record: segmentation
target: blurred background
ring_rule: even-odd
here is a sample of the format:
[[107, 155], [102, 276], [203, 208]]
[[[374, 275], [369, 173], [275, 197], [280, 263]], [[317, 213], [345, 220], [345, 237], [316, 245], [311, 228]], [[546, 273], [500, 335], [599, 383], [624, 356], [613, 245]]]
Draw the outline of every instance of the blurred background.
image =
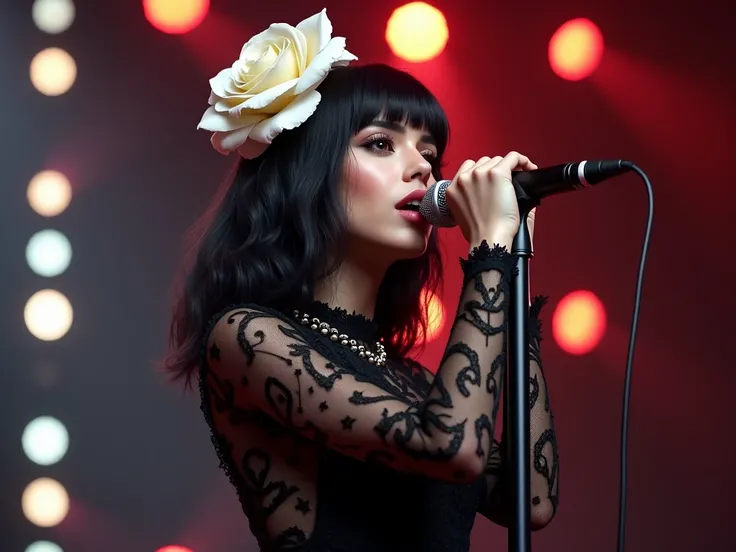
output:
[[[169, 382], [156, 365], [166, 354], [171, 288], [185, 254], [184, 237], [236, 160], [216, 153], [196, 126], [207, 105], [209, 79], [236, 59], [243, 43], [275, 21], [295, 24], [326, 7], [336, 35], [345, 37], [361, 63], [382, 62], [407, 70], [427, 85], [445, 106], [452, 125], [448, 175], [465, 159], [522, 150], [541, 166], [592, 158], [624, 158], [639, 164], [652, 180], [655, 197], [654, 230], [646, 269], [633, 379], [630, 430], [627, 551], [735, 550], [733, 496], [736, 489], [733, 400], [736, 375], [732, 348], [735, 268], [729, 256], [735, 234], [731, 212], [736, 194], [730, 173], [736, 151], [733, 16], [728, 2], [642, 2], [433, 0], [429, 3], [308, 1], [162, 0], [103, 2], [88, 0], [7, 1], [0, 16], [0, 66], [2, 70], [2, 197], [0, 213], [4, 260], [0, 266], [2, 369], [1, 552], [239, 552], [257, 549], [233, 490], [218, 466], [196, 396]], [[623, 380], [637, 272], [648, 211], [643, 183], [631, 173], [587, 191], [546, 199], [538, 211], [531, 291], [551, 296], [543, 316], [546, 372], [556, 419], [561, 461], [560, 509], [552, 524], [532, 537], [539, 552], [615, 550]], [[467, 253], [458, 230], [442, 230], [447, 269], [443, 296], [433, 298], [432, 339], [421, 360], [433, 369], [441, 358], [460, 282], [459, 257]], [[473, 551], [506, 549], [506, 531], [478, 516], [473, 535]]]

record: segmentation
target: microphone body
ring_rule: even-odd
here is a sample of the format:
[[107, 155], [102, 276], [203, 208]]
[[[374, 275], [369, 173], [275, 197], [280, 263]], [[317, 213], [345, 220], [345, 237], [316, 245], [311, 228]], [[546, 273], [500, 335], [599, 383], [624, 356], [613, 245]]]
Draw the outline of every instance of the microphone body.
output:
[[[517, 198], [537, 201], [549, 196], [585, 188], [631, 170], [631, 163], [623, 160], [598, 160], [567, 163], [529, 171], [517, 171], [512, 174], [512, 182], [516, 190]], [[445, 191], [452, 181], [442, 180], [429, 187], [421, 203], [420, 213], [432, 225], [442, 227], [452, 227], [456, 225], [446, 200]]]

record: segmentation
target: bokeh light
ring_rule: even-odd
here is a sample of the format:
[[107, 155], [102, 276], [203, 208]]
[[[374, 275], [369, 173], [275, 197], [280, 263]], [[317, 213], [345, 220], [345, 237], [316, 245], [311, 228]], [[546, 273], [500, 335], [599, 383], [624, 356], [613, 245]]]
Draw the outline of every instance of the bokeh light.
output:
[[550, 40], [548, 54], [550, 64], [554, 72], [559, 76], [567, 80], [576, 81], [587, 77], [593, 73], [599, 65], [604, 51], [604, 43], [602, 34], [598, 27], [590, 20], [583, 18], [579, 18], [567, 22], [557, 29]]
[[183, 546], [175, 545], [169, 545], [158, 549], [156, 552], [193, 552], [191, 549]]
[[437, 56], [445, 49], [449, 36], [446, 19], [440, 10], [423, 2], [412, 2], [396, 9], [391, 16], [387, 24], [385, 36], [387, 42], [393, 53], [404, 60], [417, 63], [427, 61]]
[[25, 552], [63, 552], [63, 550], [58, 544], [48, 541], [37, 541], [29, 545], [25, 550]]
[[65, 235], [54, 229], [45, 229], [34, 234], [30, 239], [26, 248], [26, 258], [29, 266], [36, 274], [47, 277], [53, 277], [62, 274], [69, 266], [72, 255], [72, 249], [71, 244]]
[[77, 66], [72, 56], [63, 49], [52, 47], [43, 50], [34, 56], [30, 66], [30, 76], [33, 86], [41, 93], [48, 96], [58, 96], [67, 92], [74, 84], [77, 74]]
[[72, 198], [72, 190], [70, 182], [65, 175], [58, 171], [52, 170], [45, 170], [36, 174], [29, 183], [27, 191], [28, 202], [34, 211], [43, 216], [50, 217], [58, 215], [64, 211], [70, 203]]
[[30, 483], [23, 492], [21, 501], [23, 513], [30, 522], [41, 527], [52, 527], [59, 524], [68, 515], [69, 505], [69, 497], [65, 488], [56, 480], [49, 478], [39, 478]]
[[558, 304], [553, 315], [553, 334], [556, 341], [563, 350], [571, 354], [580, 355], [590, 352], [599, 344], [606, 330], [606, 314], [603, 304], [592, 291], [580, 290], [568, 294]]
[[202, 23], [208, 13], [210, 5], [209, 0], [143, 0], [145, 17], [156, 29], [169, 34], [182, 34], [192, 30]]
[[34, 22], [39, 29], [50, 34], [57, 34], [65, 31], [70, 27], [74, 20], [75, 16], [75, 7], [72, 0], [35, 0], [32, 7], [32, 17]]
[[48, 416], [42, 416], [33, 420], [26, 426], [21, 439], [23, 449], [29, 459], [39, 465], [51, 465], [60, 461], [67, 454], [69, 442], [69, 435], [67, 429], [58, 419]]
[[65, 335], [71, 327], [73, 319], [73, 310], [70, 302], [62, 293], [51, 289], [45, 289], [35, 293], [27, 302], [24, 311], [24, 317], [27, 328], [36, 338], [46, 341], [51, 341], [59, 339]]
[[[426, 306], [427, 310], [427, 334], [426, 341], [428, 342], [436, 338], [443, 326], [445, 318], [445, 310], [441, 299], [427, 290], [422, 290], [420, 297], [420, 302]], [[418, 335], [421, 340], [423, 332], [420, 325]]]

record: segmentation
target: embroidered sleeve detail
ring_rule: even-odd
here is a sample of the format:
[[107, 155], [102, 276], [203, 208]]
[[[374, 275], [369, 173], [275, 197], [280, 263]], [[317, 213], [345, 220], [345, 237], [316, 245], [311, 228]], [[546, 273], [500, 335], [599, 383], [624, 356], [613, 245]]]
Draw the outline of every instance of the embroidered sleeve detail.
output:
[[422, 400], [407, 392], [391, 367], [379, 368], [368, 364], [347, 348], [333, 342], [275, 310], [251, 304], [235, 308], [217, 318], [207, 338], [206, 362], [203, 374], [211, 403], [220, 411], [229, 411], [233, 417], [260, 417], [340, 453], [366, 462], [377, 462], [399, 471], [418, 473], [443, 481], [472, 482], [481, 474], [489, 458], [505, 360], [505, 337], [509, 292], [509, 276], [514, 266], [513, 257], [503, 248], [484, 243], [461, 262], [465, 281], [448, 343], [440, 365]]

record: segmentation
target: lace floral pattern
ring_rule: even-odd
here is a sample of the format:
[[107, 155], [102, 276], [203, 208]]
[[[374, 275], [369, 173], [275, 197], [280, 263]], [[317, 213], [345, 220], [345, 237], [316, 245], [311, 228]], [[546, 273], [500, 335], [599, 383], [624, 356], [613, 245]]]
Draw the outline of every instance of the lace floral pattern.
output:
[[[347, 349], [274, 309], [254, 304], [238, 305], [215, 317], [208, 332], [200, 377], [202, 409], [213, 434], [213, 442], [222, 465], [236, 489], [251, 528], [263, 550], [433, 550], [466, 550], [482, 487], [480, 475], [492, 454], [492, 440], [505, 360], [505, 337], [509, 282], [515, 261], [505, 249], [483, 243], [461, 262], [465, 279], [447, 348], [435, 376], [415, 361], [391, 358], [384, 369], [371, 365]], [[367, 340], [378, 330], [371, 320], [316, 302], [308, 313], [334, 325], [350, 325]], [[378, 514], [384, 522], [378, 525], [372, 520]]]

